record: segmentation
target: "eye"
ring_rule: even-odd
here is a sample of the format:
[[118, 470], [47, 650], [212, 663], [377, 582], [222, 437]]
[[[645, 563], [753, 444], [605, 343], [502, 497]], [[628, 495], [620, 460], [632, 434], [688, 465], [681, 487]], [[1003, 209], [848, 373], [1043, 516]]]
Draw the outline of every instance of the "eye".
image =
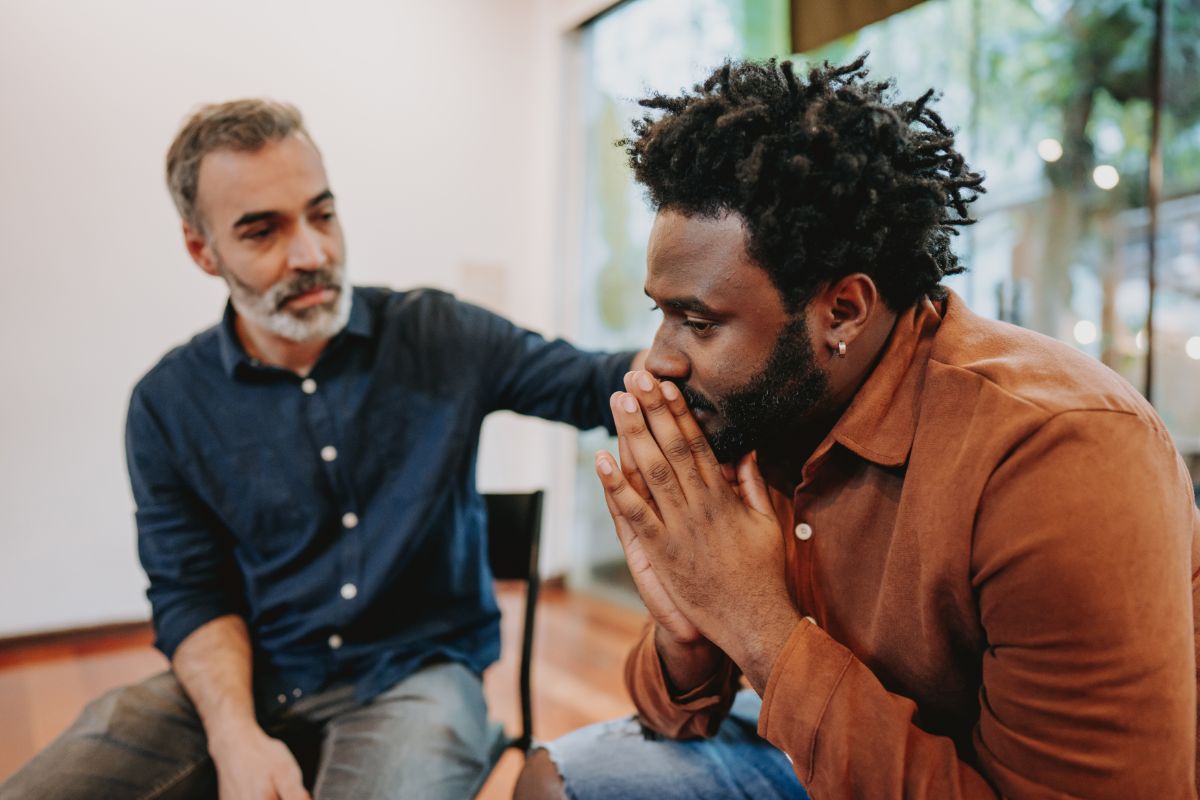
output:
[[701, 319], [691, 318], [685, 318], [683, 324], [692, 330], [695, 335], [699, 337], [704, 337], [714, 333], [718, 326], [717, 323]]
[[243, 239], [260, 240], [266, 239], [274, 230], [273, 226], [267, 226], [252, 229], [247, 231], [243, 234]]
[[659, 311], [660, 309], [659, 304], [655, 303], [650, 307], [650, 311], [653, 312]]

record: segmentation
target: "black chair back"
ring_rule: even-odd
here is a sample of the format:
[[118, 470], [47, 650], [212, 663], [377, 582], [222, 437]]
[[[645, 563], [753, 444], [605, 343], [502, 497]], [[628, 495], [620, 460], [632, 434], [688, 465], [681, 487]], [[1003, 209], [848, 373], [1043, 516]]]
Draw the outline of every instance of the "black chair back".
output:
[[532, 742], [532, 716], [530, 686], [533, 637], [536, 606], [540, 584], [539, 555], [543, 490], [525, 494], [484, 494], [488, 517], [488, 546], [489, 560], [494, 577], [498, 579], [526, 581], [526, 597], [522, 635], [519, 686], [522, 716], [522, 729], [519, 737], [508, 741], [505, 747], [516, 747], [527, 752]]

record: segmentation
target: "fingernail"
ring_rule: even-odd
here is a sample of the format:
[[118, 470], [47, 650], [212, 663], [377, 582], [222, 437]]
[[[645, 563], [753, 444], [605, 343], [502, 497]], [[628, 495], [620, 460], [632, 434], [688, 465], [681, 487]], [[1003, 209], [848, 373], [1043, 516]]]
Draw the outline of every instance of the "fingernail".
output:
[[647, 372], [641, 372], [637, 379], [637, 384], [642, 391], [651, 391], [653, 388], [653, 381]]
[[597, 466], [599, 470], [603, 475], [608, 476], [613, 473], [613, 467], [608, 458], [602, 456], [597, 459]]
[[635, 399], [631, 395], [625, 394], [621, 401], [621, 405], [624, 410], [629, 413], [634, 413], [638, 410], [638, 405]]
[[679, 396], [679, 390], [671, 381], [665, 381], [659, 384], [665, 398], [670, 401], [676, 400]]

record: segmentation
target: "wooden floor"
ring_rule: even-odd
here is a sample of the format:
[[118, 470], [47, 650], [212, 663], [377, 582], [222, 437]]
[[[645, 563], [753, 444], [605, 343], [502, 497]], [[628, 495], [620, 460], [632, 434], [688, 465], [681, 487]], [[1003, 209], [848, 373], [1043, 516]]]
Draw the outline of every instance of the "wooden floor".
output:
[[[143, 627], [51, 642], [0, 644], [0, 753], [0, 782], [67, 727], [86, 703], [111, 688], [138, 680], [165, 668], [165, 659], [150, 647], [151, 634]], [[644, 615], [586, 595], [555, 588], [545, 588], [539, 603], [533, 667], [533, 709], [536, 737], [548, 740], [586, 724], [631, 713], [632, 708], [622, 684], [622, 666], [626, 653], [641, 631]], [[499, 597], [502, 610], [503, 659], [485, 674], [485, 690], [491, 714], [515, 734], [519, 726], [520, 712], [516, 687], [523, 591], [519, 586], [500, 586]], [[479, 796], [483, 800], [509, 799], [523, 759], [512, 750], [501, 759]]]

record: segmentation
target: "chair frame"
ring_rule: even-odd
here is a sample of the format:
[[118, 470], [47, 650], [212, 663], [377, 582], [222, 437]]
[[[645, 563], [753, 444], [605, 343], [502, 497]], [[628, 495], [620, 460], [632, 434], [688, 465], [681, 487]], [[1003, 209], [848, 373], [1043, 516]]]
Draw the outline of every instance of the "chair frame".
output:
[[[530, 493], [487, 493], [483, 495], [488, 507], [488, 532], [489, 561], [496, 579], [523, 579], [526, 583], [526, 589], [518, 686], [521, 707], [522, 725], [519, 736], [505, 739], [504, 749], [517, 748], [527, 754], [533, 742], [531, 683], [532, 656], [536, 611], [540, 585], [539, 557], [544, 490], [538, 490]], [[528, 556], [523, 573], [497, 567], [500, 549], [512, 534], [510, 530], [502, 530], [501, 526], [510, 521], [514, 513], [519, 513], [523, 525], [528, 535]]]

